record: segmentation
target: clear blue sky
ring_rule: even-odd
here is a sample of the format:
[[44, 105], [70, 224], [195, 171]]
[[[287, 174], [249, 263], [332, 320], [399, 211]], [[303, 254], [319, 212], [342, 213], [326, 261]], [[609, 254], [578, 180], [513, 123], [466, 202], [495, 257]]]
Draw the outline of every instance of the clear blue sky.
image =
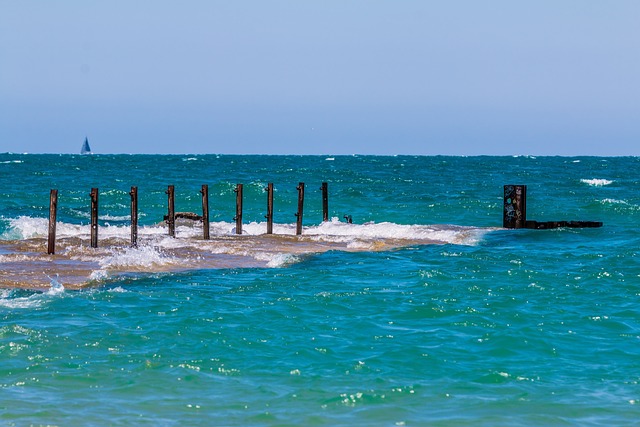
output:
[[0, 152], [32, 152], [77, 153], [86, 135], [97, 153], [383, 154], [640, 155], [640, 0], [485, 1], [367, 0], [280, 1], [276, 0], [94, 1], [0, 0]]

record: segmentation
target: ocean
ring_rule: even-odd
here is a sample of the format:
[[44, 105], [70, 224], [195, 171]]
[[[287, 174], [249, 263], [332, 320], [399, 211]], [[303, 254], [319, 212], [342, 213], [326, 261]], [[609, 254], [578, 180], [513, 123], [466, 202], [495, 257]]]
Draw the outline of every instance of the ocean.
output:
[[[633, 157], [530, 157], [173, 155], [43, 155], [0, 153], [0, 425], [169, 426], [253, 425], [258, 426], [442, 426], [637, 425], [640, 419], [640, 158]], [[603, 221], [602, 228], [502, 229], [503, 185], [527, 184], [527, 218], [539, 221]], [[203, 240], [202, 223], [180, 219], [171, 238], [166, 223], [169, 184], [175, 187], [175, 211], [202, 214], [201, 185], [208, 184], [211, 240]], [[58, 189], [56, 254], [47, 255], [50, 189]], [[139, 226], [137, 247], [130, 247], [130, 187], [138, 186]], [[90, 247], [90, 188], [99, 190], [98, 248]], [[267, 183], [274, 183], [274, 235], [266, 235]], [[236, 187], [243, 183], [242, 235], [236, 234]], [[296, 235], [299, 184], [305, 183], [302, 235]], [[328, 183], [329, 221], [324, 221], [320, 185]]]

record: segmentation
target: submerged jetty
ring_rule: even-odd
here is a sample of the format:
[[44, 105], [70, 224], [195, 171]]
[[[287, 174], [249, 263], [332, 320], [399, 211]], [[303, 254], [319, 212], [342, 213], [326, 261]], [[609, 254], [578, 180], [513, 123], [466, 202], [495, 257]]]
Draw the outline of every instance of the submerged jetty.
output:
[[[593, 228], [602, 227], [603, 223], [599, 221], [578, 221], [574, 220], [538, 221], [527, 219], [527, 185], [504, 185], [504, 196], [503, 227], [509, 229], [551, 229], [564, 227], [573, 228]], [[164, 221], [167, 225], [169, 236], [175, 237], [176, 233], [175, 228], [177, 218], [202, 222], [204, 240], [210, 239], [208, 185], [204, 184], [200, 191], [202, 198], [202, 216], [192, 212], [175, 212], [175, 185], [168, 185], [166, 192], [168, 199], [168, 213], [164, 217]], [[52, 189], [50, 195], [50, 207], [48, 245], [47, 254], [55, 254], [56, 220], [58, 190]], [[91, 247], [98, 248], [98, 188], [92, 188], [90, 193], [91, 201]], [[131, 247], [137, 247], [138, 201], [138, 189], [134, 185], [130, 190], [131, 202]], [[243, 184], [238, 183], [234, 191], [236, 193], [235, 234], [242, 235], [243, 193]], [[269, 183], [265, 189], [267, 196], [267, 212], [265, 216], [267, 223], [266, 234], [273, 234], [273, 183]], [[303, 230], [302, 223], [304, 203], [304, 194], [305, 184], [300, 182], [297, 187], [298, 193], [298, 209], [296, 213], [296, 235], [301, 235]], [[327, 222], [329, 218], [328, 207], [328, 182], [323, 182], [320, 188], [322, 193], [323, 221]], [[346, 223], [352, 223], [351, 215], [345, 215]]]

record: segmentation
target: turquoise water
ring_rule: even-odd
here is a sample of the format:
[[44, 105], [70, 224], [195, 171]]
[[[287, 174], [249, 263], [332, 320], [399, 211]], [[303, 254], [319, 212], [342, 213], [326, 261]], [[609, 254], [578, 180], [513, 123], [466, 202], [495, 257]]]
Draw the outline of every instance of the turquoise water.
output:
[[[25, 281], [41, 280], [41, 289], [0, 289], [0, 424], [9, 425], [518, 425], [630, 425], [640, 417], [640, 266], [638, 262], [640, 211], [639, 158], [286, 156], [78, 156], [0, 154], [0, 275], [8, 277], [23, 267]], [[599, 229], [502, 230], [502, 185], [528, 184], [528, 218], [538, 220], [592, 220], [605, 222]], [[209, 248], [191, 227], [178, 227], [176, 240], [166, 237], [163, 224], [169, 183], [176, 186], [176, 210], [200, 212], [200, 185], [209, 184], [214, 243]], [[59, 189], [58, 227], [62, 235], [60, 262], [79, 268], [91, 262], [88, 287], [70, 291], [65, 274], [44, 254], [50, 188]], [[276, 231], [288, 235], [294, 231], [298, 182], [306, 182], [303, 236], [269, 241], [264, 238], [265, 184], [274, 182]], [[100, 187], [100, 234], [112, 243], [97, 254], [88, 248], [89, 188]], [[139, 186], [143, 248], [124, 251], [128, 236], [129, 188]], [[246, 236], [234, 235], [235, 183], [244, 183]], [[320, 182], [328, 182], [331, 223], [323, 226]], [[218, 257], [231, 260], [228, 268], [205, 268]], [[351, 214], [354, 224], [348, 226], [342, 216]]]

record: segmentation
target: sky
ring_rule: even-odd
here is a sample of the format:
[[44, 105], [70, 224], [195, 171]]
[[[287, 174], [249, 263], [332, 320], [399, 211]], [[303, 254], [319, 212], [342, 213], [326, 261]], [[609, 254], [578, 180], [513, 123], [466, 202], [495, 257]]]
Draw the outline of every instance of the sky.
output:
[[547, 0], [526, 1], [428, 0], [231, 0], [139, 1], [121, 0], [0, 0], [0, 152], [78, 153], [86, 136], [95, 153], [257, 154], [504, 155], [640, 155], [640, 0]]

